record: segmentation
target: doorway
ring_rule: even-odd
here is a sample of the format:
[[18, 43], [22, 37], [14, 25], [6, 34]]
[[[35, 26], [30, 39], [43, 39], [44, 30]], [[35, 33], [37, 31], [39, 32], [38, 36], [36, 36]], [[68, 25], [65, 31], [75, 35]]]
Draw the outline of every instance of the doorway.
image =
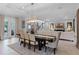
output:
[[9, 17], [5, 16], [4, 19], [4, 39], [8, 39], [12, 37], [15, 37], [15, 18], [11, 17]]
[[15, 18], [11, 18], [11, 37], [15, 37]]
[[5, 17], [4, 20], [4, 39], [8, 39], [8, 17]]

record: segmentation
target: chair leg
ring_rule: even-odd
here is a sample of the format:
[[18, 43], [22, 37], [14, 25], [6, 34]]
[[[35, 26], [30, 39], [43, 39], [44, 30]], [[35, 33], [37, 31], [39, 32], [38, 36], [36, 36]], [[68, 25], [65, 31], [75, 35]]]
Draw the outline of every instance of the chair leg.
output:
[[21, 38], [19, 34], [18, 37], [20, 42], [20, 38]]
[[34, 53], [35, 51], [35, 44], [34, 46]]
[[34, 51], [35, 53], [36, 43], [36, 42], [34, 42]]
[[20, 47], [22, 43], [23, 42], [20, 42]]
[[56, 48], [54, 48], [54, 56], [56, 53]]
[[47, 51], [47, 47], [45, 45], [45, 53]]
[[19, 40], [20, 42], [20, 37]]
[[32, 48], [31, 47], [30, 41], [29, 39], [28, 49]]
[[20, 45], [20, 47], [23, 42], [21, 40]]
[[24, 40], [23, 46], [25, 47], [26, 46], [25, 39]]

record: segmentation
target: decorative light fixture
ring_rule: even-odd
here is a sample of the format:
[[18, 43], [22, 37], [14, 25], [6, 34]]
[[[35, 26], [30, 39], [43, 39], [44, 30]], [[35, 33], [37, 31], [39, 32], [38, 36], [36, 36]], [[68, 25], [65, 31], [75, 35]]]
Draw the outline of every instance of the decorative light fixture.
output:
[[34, 3], [31, 3], [31, 5], [34, 5]]

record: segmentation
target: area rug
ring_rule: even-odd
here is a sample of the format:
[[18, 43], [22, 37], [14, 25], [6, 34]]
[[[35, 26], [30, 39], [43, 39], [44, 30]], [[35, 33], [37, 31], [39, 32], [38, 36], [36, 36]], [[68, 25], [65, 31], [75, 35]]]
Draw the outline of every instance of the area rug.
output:
[[21, 47], [19, 43], [15, 43], [7, 46], [9, 46], [9, 47], [21, 55], [52, 55], [53, 54], [53, 50], [50, 48], [49, 47], [45, 53], [45, 51], [43, 47], [41, 51], [37, 50], [39, 49], [37, 48], [34, 53], [33, 48], [32, 46], [31, 49], [28, 49], [28, 46], [24, 47], [23, 46], [22, 44]]

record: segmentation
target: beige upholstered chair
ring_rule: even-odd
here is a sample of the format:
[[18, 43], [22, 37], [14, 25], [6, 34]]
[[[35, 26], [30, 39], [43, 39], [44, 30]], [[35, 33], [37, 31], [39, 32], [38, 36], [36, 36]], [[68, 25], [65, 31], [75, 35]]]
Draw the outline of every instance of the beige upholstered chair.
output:
[[26, 45], [27, 43], [29, 48], [30, 41], [28, 33], [25, 31], [24, 32], [24, 38], [25, 42], [24, 40], [25, 44], [26, 47]]
[[20, 37], [24, 39], [24, 34], [23, 30], [19, 30], [21, 31], [19, 32], [21, 36]]
[[19, 38], [19, 42], [20, 40], [20, 30], [19, 30], [17, 31], [16, 32], [16, 37]]
[[30, 45], [34, 46], [34, 51], [35, 53], [35, 48], [37, 44], [36, 40], [35, 42], [35, 38], [34, 34], [31, 34], [29, 33]]
[[17, 30], [16, 33], [17, 36], [19, 34], [19, 30]]
[[48, 42], [48, 44], [46, 44], [45, 50], [46, 52], [47, 47], [53, 48], [54, 50], [54, 55], [55, 53], [55, 52], [58, 46], [58, 44], [60, 37], [61, 33], [59, 32], [51, 32], [52, 34], [52, 36], [56, 36], [56, 40], [53, 42]]
[[23, 30], [20, 30], [19, 34], [20, 32], [20, 46], [23, 42], [24, 44], [24, 35]]
[[27, 42], [29, 42], [25, 36], [26, 36], [25, 31], [21, 30], [20, 31], [20, 46], [23, 42], [23, 46], [25, 47]]

